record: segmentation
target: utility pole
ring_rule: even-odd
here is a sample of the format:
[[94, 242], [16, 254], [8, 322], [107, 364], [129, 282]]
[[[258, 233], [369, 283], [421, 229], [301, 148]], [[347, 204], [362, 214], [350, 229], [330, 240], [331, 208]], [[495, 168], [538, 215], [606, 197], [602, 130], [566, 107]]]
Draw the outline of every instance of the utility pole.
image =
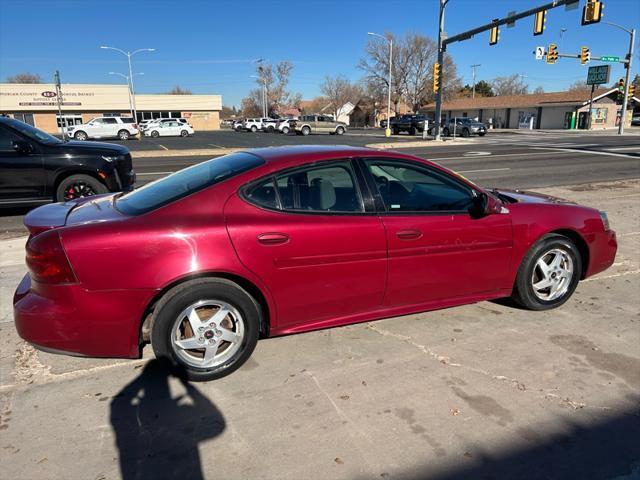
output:
[[[438, 58], [437, 62], [440, 66], [442, 72], [444, 72], [444, 53], [446, 46], [444, 45], [444, 41], [446, 34], [444, 30], [445, 12], [445, 8], [449, 0], [439, 0], [439, 22], [438, 37], [437, 41], [438, 45]], [[442, 93], [445, 81], [441, 80], [441, 84], [436, 94], [436, 103], [434, 123], [434, 140], [441, 140], [440, 129], [441, 125], [442, 103]]]
[[482, 65], [480, 64], [473, 64], [472, 66], [471, 64], [472, 72], [473, 83], [472, 92], [472, 98], [475, 98], [476, 84], [476, 68]]
[[62, 93], [61, 88], [60, 75], [58, 70], [56, 70], [54, 75], [54, 79], [55, 83], [59, 122], [62, 138], [63, 142], [67, 140], [66, 137], [65, 120], [62, 116], [62, 111], [61, 107], [62, 101]]
[[[628, 61], [625, 65], [626, 70], [624, 92], [623, 102], [621, 112], [621, 117], [618, 132], [619, 136], [624, 134], [624, 126], [626, 115], [628, 100], [630, 76], [631, 72], [632, 62], [634, 51], [635, 35], [636, 31], [634, 28], [630, 31], [622, 28], [630, 34], [630, 38], [629, 49], [627, 56]], [[608, 22], [604, 22], [604, 23], [612, 24]], [[619, 27], [619, 25], [614, 25]]]

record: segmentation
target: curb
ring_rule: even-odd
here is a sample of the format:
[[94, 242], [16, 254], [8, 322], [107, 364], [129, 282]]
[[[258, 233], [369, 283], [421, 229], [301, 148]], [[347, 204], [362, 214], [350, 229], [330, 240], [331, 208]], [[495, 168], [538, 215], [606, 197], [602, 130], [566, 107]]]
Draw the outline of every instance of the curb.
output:
[[181, 150], [152, 150], [130, 151], [132, 158], [148, 158], [169, 157], [192, 156], [219, 156], [244, 150], [248, 150], [238, 147], [232, 148], [203, 149]]

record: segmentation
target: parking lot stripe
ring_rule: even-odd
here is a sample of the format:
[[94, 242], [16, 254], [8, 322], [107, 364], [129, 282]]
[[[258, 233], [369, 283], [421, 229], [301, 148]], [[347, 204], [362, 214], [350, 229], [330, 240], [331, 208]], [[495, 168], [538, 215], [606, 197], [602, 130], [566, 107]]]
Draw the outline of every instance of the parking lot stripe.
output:
[[505, 171], [512, 170], [509, 168], [495, 168], [493, 169], [471, 170], [461, 170], [456, 172], [461, 173], [471, 173], [490, 172], [501, 171]]
[[166, 147], [160, 144], [157, 145], [166, 151], [170, 150]]

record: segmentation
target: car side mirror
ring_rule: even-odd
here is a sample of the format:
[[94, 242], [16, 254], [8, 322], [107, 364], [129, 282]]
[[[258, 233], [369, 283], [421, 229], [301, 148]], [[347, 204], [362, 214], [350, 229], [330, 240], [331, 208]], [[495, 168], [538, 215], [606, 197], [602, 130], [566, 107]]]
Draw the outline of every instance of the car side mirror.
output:
[[16, 152], [23, 154], [27, 154], [32, 152], [33, 148], [31, 144], [25, 141], [19, 140], [13, 142], [13, 147]]
[[489, 215], [502, 213], [503, 205], [501, 201], [494, 197], [489, 195], [485, 192], [478, 192], [476, 196], [474, 196], [471, 207], [469, 209], [469, 213], [472, 218], [481, 218]]

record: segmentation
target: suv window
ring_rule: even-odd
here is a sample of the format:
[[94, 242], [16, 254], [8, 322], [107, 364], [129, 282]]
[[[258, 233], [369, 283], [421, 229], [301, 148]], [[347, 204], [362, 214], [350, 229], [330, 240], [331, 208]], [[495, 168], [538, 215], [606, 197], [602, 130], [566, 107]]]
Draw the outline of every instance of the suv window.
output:
[[341, 162], [327, 166], [318, 166], [277, 175], [275, 181], [275, 189], [273, 179], [267, 180], [251, 188], [246, 194], [247, 200], [260, 206], [292, 211], [317, 212], [362, 212], [363, 208], [360, 196], [355, 184], [353, 172], [348, 162]]
[[92, 120], [89, 123], [96, 125], [102, 124], [104, 123], [104, 119], [102, 118], [96, 118]]
[[366, 162], [385, 204], [387, 211], [392, 212], [401, 212], [405, 211], [416, 212], [467, 211], [472, 205], [473, 196], [471, 189], [445, 174], [417, 165], [408, 165], [407, 163], [384, 160], [371, 160]]
[[108, 124], [116, 124], [118, 123], [116, 118], [104, 118], [103, 121], [103, 123]]
[[212, 159], [177, 172], [173, 174], [155, 181], [122, 196], [117, 198], [115, 204], [117, 209], [127, 215], [139, 215], [154, 210], [179, 199], [264, 164], [264, 159], [250, 153], [240, 152]]
[[0, 127], [0, 151], [6, 152], [8, 151], [16, 153], [12, 142], [22, 140], [19, 136], [7, 129]]

